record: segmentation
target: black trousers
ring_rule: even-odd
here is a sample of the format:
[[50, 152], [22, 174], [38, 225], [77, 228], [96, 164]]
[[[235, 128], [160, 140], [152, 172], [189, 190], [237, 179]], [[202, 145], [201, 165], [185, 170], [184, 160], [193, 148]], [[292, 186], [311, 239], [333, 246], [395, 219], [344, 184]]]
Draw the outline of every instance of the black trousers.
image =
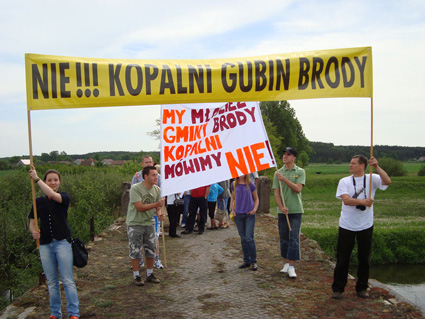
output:
[[373, 226], [363, 231], [350, 231], [339, 227], [337, 249], [337, 261], [334, 272], [334, 280], [332, 286], [332, 290], [335, 292], [344, 292], [347, 281], [350, 259], [356, 238], [357, 238], [358, 252], [358, 264], [356, 290], [357, 292], [365, 290], [368, 288], [368, 284], [370, 263], [371, 250], [372, 244]]
[[167, 211], [170, 225], [169, 226], [169, 235], [176, 235], [176, 229], [179, 221], [180, 215], [183, 211], [184, 206], [168, 205], [167, 206]]
[[189, 207], [189, 213], [188, 218], [185, 229], [190, 232], [193, 231], [194, 226], [198, 208], [199, 208], [200, 212], [200, 217], [198, 225], [199, 232], [203, 232], [205, 228], [205, 224], [207, 219], [207, 199], [204, 197], [192, 197], [190, 198]]
[[215, 213], [216, 204], [217, 202], [215, 201], [213, 202], [208, 202], [208, 216], [212, 219], [214, 219]]

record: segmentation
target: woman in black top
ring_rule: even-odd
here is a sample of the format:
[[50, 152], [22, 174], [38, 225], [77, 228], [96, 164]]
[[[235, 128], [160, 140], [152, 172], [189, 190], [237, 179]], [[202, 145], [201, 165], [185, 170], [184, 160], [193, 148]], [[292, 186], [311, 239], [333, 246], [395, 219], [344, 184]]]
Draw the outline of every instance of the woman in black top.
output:
[[62, 318], [59, 279], [60, 273], [67, 299], [67, 308], [69, 319], [79, 319], [79, 302], [73, 274], [73, 257], [71, 244], [66, 240], [72, 236], [67, 221], [67, 213], [70, 202], [69, 194], [58, 191], [61, 181], [60, 173], [55, 170], [48, 170], [45, 175], [43, 181], [39, 178], [33, 164], [29, 172], [30, 176], [40, 188], [46, 196], [36, 198], [37, 212], [37, 216], [40, 220], [40, 229], [36, 229], [36, 222], [34, 219], [33, 207], [29, 215], [30, 223], [30, 229], [34, 239], [40, 239], [40, 256], [44, 272], [47, 278], [50, 300], [51, 315], [49, 319]]

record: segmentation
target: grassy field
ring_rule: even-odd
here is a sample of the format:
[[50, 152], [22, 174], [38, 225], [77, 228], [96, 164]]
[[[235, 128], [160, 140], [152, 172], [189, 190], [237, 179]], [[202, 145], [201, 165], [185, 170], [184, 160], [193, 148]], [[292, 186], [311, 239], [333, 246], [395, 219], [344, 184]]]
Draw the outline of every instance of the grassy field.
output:
[[[341, 201], [335, 197], [338, 182], [341, 178], [349, 175], [348, 164], [320, 164], [322, 165], [312, 164], [306, 169], [306, 185], [302, 192], [305, 214], [303, 218], [302, 232], [311, 238], [317, 240], [324, 250], [330, 255], [334, 255], [341, 205]], [[417, 177], [417, 171], [421, 168], [421, 164], [413, 163], [406, 163], [405, 167], [409, 172], [408, 176], [400, 177], [392, 177], [392, 183], [386, 191], [377, 190], [374, 203], [375, 218], [374, 227], [376, 236], [383, 234], [388, 237], [390, 233], [397, 234], [397, 236], [420, 233], [425, 229], [425, 177]], [[271, 213], [276, 215], [276, 205], [272, 194], [271, 197]], [[425, 238], [422, 236], [418, 241]]]

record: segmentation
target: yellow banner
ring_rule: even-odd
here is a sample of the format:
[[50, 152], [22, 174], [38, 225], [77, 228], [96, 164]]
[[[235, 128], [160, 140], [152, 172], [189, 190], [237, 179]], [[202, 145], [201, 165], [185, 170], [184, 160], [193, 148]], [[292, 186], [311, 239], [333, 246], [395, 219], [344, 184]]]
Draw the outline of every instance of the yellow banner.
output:
[[31, 54], [25, 54], [26, 73], [27, 105], [28, 110], [161, 104], [242, 101], [263, 101], [342, 97], [372, 97], [373, 88], [372, 69], [372, 47], [313, 51], [242, 58], [187, 60], [133, 60], [67, 57]]

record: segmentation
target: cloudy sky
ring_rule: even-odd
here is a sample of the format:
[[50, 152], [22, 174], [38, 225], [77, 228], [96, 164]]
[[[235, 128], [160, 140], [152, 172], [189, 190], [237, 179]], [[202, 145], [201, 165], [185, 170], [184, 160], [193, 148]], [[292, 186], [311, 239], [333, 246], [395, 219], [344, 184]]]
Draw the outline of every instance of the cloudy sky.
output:
[[[331, 1], [246, 0], [184, 1], [104, 0], [44, 1], [0, 0], [0, 157], [29, 155], [28, 124], [26, 106], [24, 53], [30, 53], [82, 57], [130, 59], [184, 59], [231, 58], [315, 50], [373, 46], [374, 95], [374, 145], [425, 146], [425, 103], [422, 94], [425, 90], [425, 1], [417, 0]], [[157, 128], [155, 120], [159, 118], [160, 105], [148, 106], [115, 107], [38, 111], [31, 112], [33, 151], [35, 155], [56, 150], [72, 154], [112, 150], [123, 151], [158, 150], [159, 142], [145, 134]], [[332, 142], [336, 145], [371, 145], [370, 99], [362, 98], [295, 100], [290, 101], [309, 141]]]

